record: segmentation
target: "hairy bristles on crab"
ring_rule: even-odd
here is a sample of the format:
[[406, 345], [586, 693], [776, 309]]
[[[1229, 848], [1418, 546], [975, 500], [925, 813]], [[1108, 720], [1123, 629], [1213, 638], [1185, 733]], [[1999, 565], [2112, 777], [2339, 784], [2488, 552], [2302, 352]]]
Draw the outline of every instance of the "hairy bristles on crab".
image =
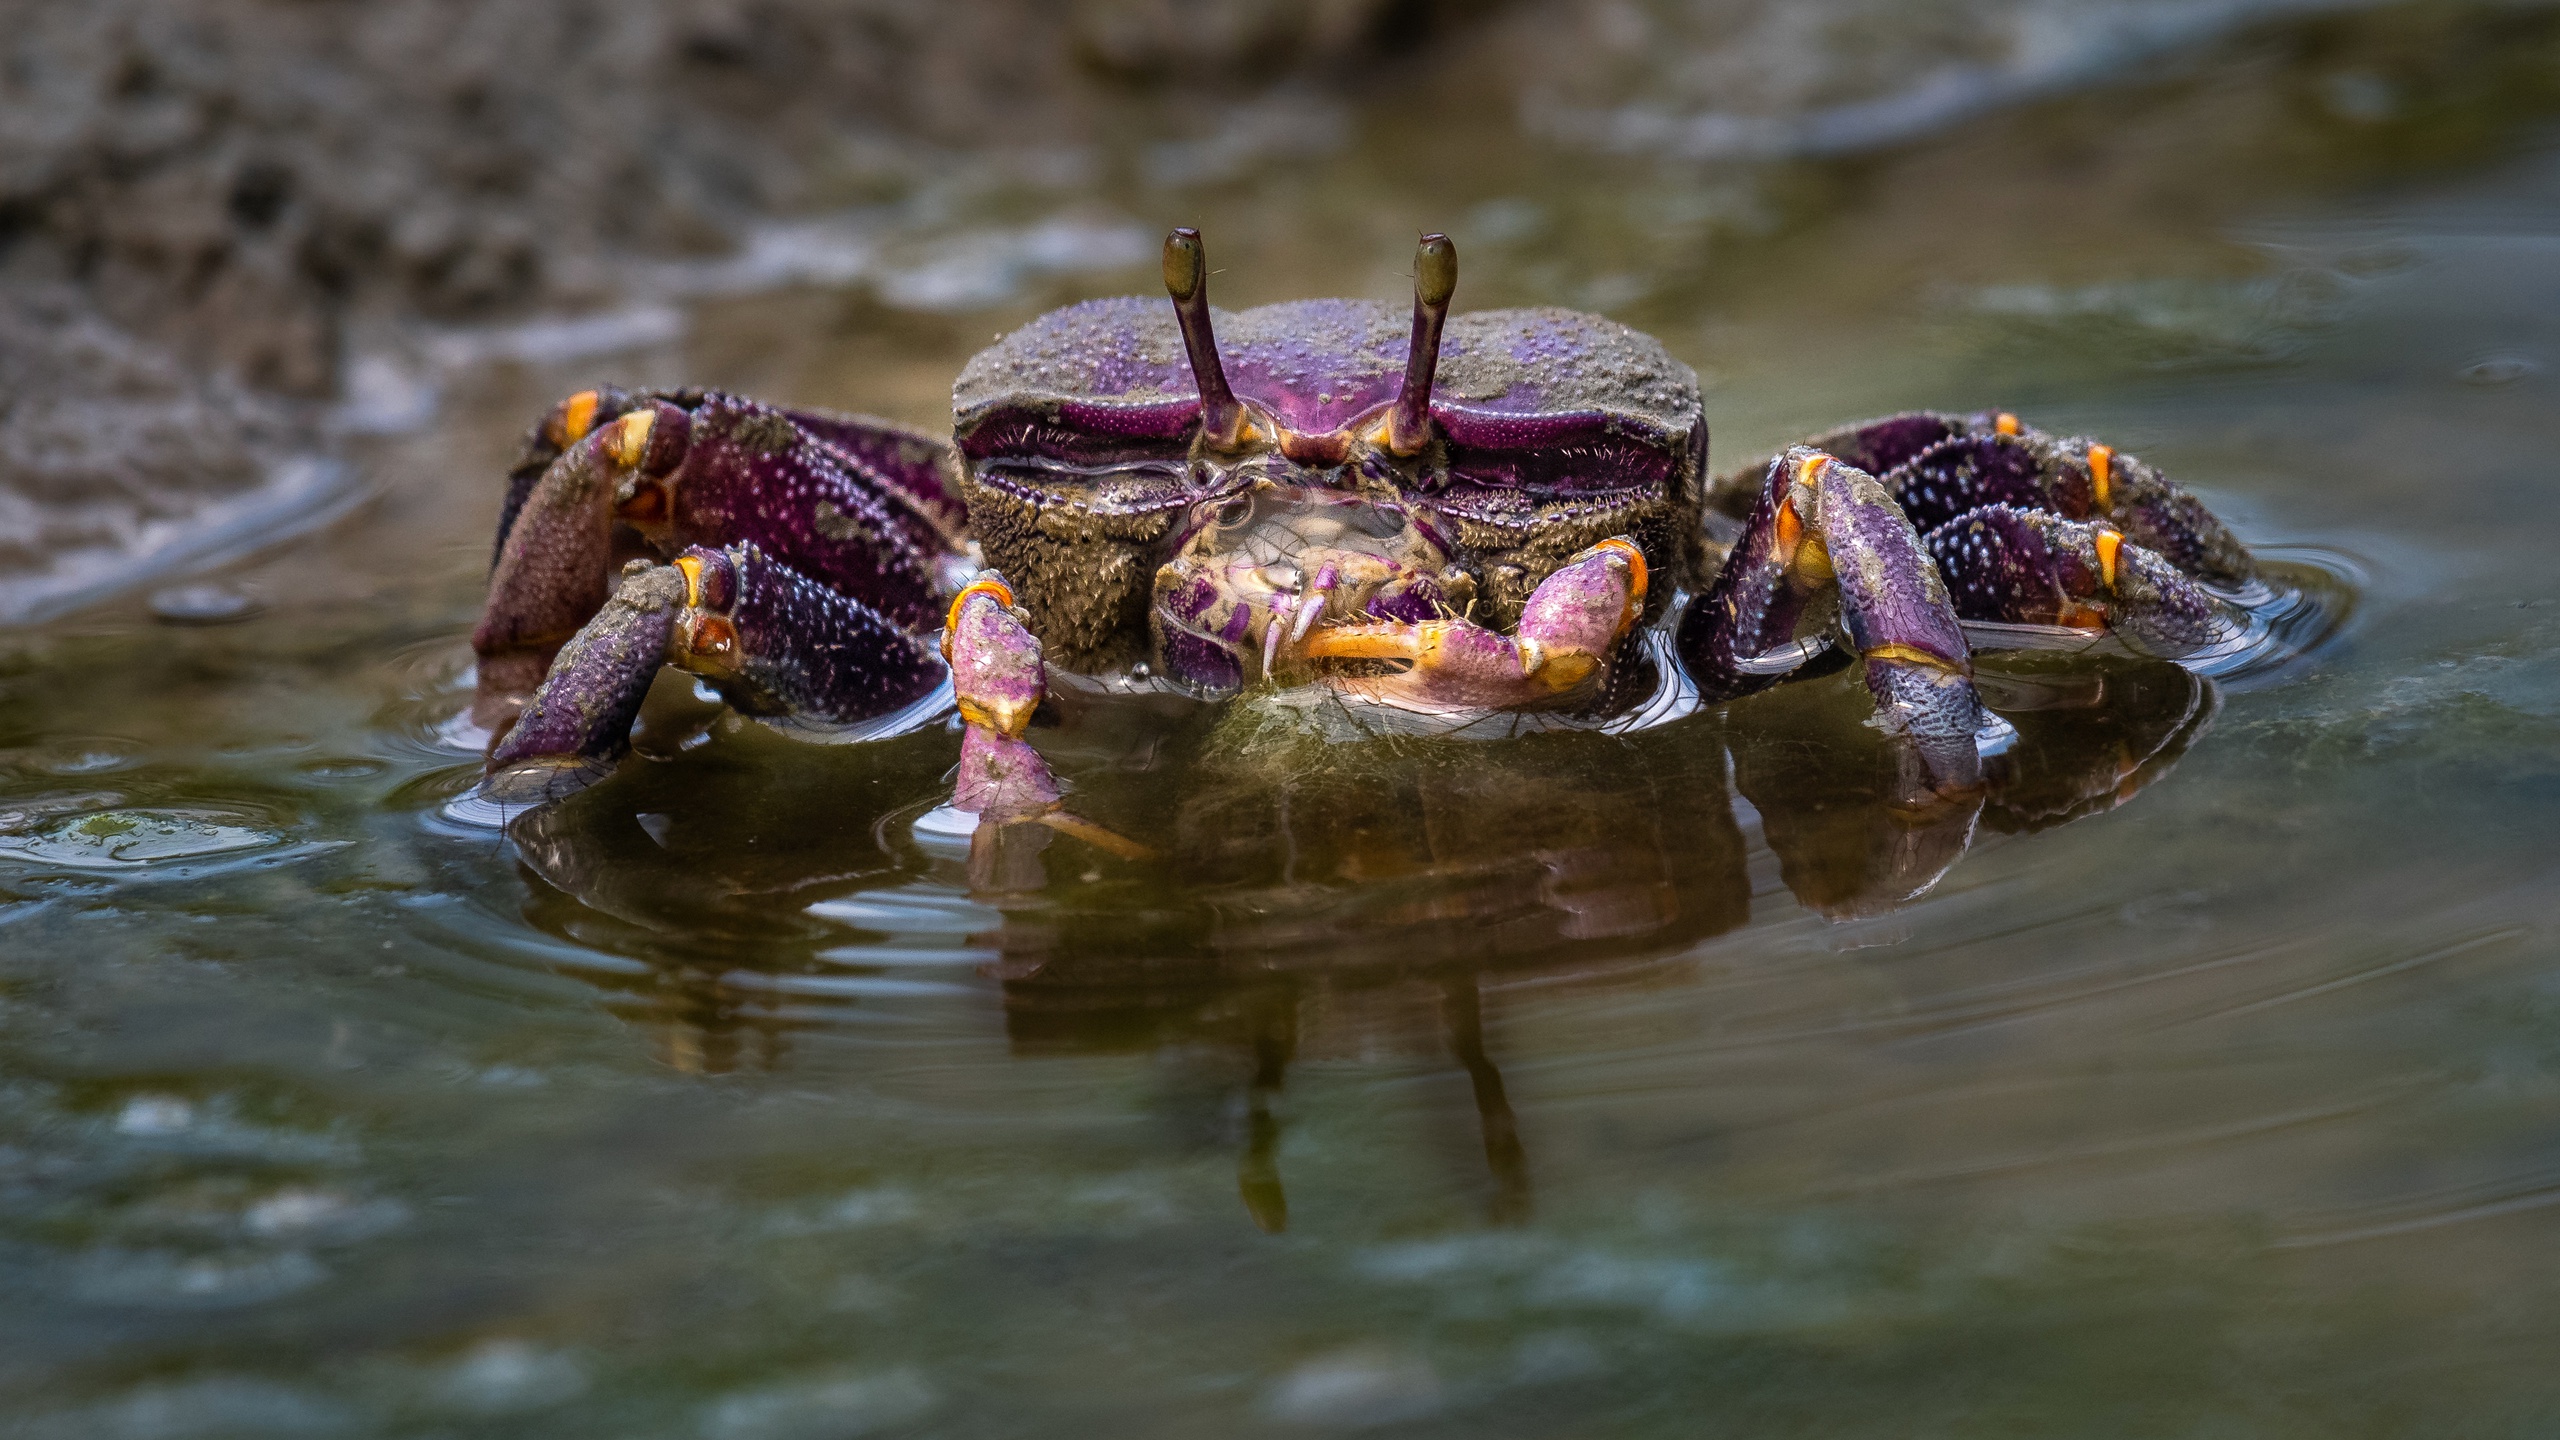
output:
[[1603, 317], [1550, 308], [1453, 313], [1458, 256], [1446, 235], [1420, 238], [1411, 307], [1343, 299], [1215, 311], [1201, 237], [1178, 228], [1164, 247], [1165, 299], [1094, 300], [1043, 315], [975, 357], [956, 380], [950, 442], [863, 417], [780, 408], [712, 391], [581, 391], [538, 423], [510, 480], [479, 650], [478, 719], [494, 733], [485, 791], [505, 801], [550, 799], [609, 770], [658, 667], [689, 669], [740, 709], [808, 735], [858, 738], [957, 709], [965, 725], [955, 804], [996, 825], [1033, 820], [1124, 847], [1063, 811], [1062, 787], [1028, 737], [1056, 672], [1136, 672], [1210, 700], [1254, 687], [1313, 688], [1352, 704], [1444, 718], [1533, 710], [1569, 723], [1606, 721], [1628, 698], [1618, 667], [1675, 662], [1706, 703], [1776, 685], [1834, 644], [1846, 648], [1925, 799], [1971, 793], [1984, 781], [1976, 737], [1999, 730], [1973, 685], [1967, 624], [2108, 633], [2169, 658], [2214, 646], [2232, 626], [2217, 594], [2250, 583], [2250, 554], [2205, 508], [2144, 463], [2098, 442], [2044, 436], [2006, 413], [1897, 415], [1823, 435], [1722, 483], [1707, 479], [1707, 430], [1694, 373], [1651, 338]]

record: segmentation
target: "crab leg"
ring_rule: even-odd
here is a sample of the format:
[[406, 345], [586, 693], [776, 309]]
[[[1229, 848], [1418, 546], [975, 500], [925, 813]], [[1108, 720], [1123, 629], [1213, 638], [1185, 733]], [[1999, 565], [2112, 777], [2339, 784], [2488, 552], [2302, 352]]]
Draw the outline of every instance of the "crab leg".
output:
[[493, 747], [481, 793], [505, 803], [556, 799], [601, 777], [628, 748], [628, 731], [659, 668], [671, 664], [702, 676], [746, 714], [846, 724], [881, 715], [925, 697], [942, 675], [928, 647], [862, 603], [820, 586], [748, 543], [723, 549], [694, 547], [667, 566], [634, 561], [611, 599], [566, 646], [514, 726]]
[[473, 721], [494, 732], [502, 730], [552, 667], [554, 654], [603, 606], [612, 583], [614, 504], [617, 493], [644, 471], [673, 467], [665, 444], [653, 444], [654, 413], [639, 409], [585, 433], [554, 459], [508, 517], [483, 617], [472, 637], [480, 668]]
[[935, 590], [960, 555], [954, 455], [949, 448], [918, 434], [859, 417], [782, 410], [715, 392], [684, 391], [658, 397], [600, 389], [571, 396], [537, 426], [513, 472], [487, 610], [475, 642], [482, 664], [474, 719], [496, 732], [538, 684], [555, 650], [605, 601], [618, 529], [669, 556], [690, 545], [724, 546], [744, 542], [909, 630], [924, 632], [941, 616]]
[[2148, 653], [2168, 658], [2194, 654], [2233, 632], [2217, 601], [2177, 568], [2109, 526], [2064, 520], [2044, 512], [1995, 503], [1967, 512], [1930, 531], [1923, 542], [1948, 583], [1957, 615], [1968, 620], [2074, 628], [2110, 627]]
[[1300, 653], [1310, 659], [1394, 659], [1412, 662], [1406, 673], [1388, 677], [1331, 679], [1338, 689], [1377, 696], [1409, 708], [1445, 710], [1511, 708], [1570, 693], [1601, 666], [1641, 612], [1648, 574], [1641, 551], [1626, 537], [1616, 537], [1583, 550], [1540, 583], [1527, 602], [1514, 635], [1508, 637], [1462, 619], [1320, 625], [1310, 632]]
[[576, 393], [555, 405], [524, 437], [516, 463], [511, 467], [493, 549], [492, 568], [503, 556], [507, 539], [533, 488], [563, 452], [595, 430], [644, 403], [642, 398], [613, 387], [601, 387]]
[[2065, 519], [2105, 523], [2200, 580], [2230, 587], [2246, 586], [2256, 571], [2248, 550], [2210, 510], [2148, 463], [2090, 438], [2047, 435], [2006, 412], [1961, 415], [1915, 412], [1850, 426], [1805, 442], [1876, 476], [1923, 533], [1978, 507], [1994, 504], [2049, 511]]
[[[662, 468], [649, 468], [619, 489], [614, 515], [669, 555], [689, 545], [723, 546], [743, 541], [910, 630], [927, 633], [942, 613], [936, 594], [938, 565], [955, 555], [954, 541], [941, 516], [909, 494], [918, 474], [894, 483], [840, 445], [822, 438], [787, 411], [713, 391], [688, 408], [658, 404], [651, 448], [674, 458]], [[830, 430], [843, 442], [857, 423], [837, 416]]]
[[635, 560], [610, 598], [564, 646], [511, 725], [493, 744], [479, 788], [481, 797], [504, 804], [535, 804], [565, 797], [604, 777], [629, 746], [628, 734], [654, 677], [663, 665], [684, 598], [683, 577], [673, 568]]
[[1684, 666], [1710, 698], [1733, 698], [1768, 686], [1783, 673], [1750, 662], [1791, 644], [1811, 603], [1836, 596], [1843, 627], [1861, 660], [1882, 728], [1908, 742], [1933, 789], [1943, 793], [1969, 792], [1980, 784], [1980, 759], [1974, 738], [1984, 719], [1970, 681], [1968, 650], [1944, 584], [1909, 522], [1875, 478], [1827, 454], [1799, 445], [1771, 464], [1745, 533], [1713, 585], [1684, 615], [1677, 640]]

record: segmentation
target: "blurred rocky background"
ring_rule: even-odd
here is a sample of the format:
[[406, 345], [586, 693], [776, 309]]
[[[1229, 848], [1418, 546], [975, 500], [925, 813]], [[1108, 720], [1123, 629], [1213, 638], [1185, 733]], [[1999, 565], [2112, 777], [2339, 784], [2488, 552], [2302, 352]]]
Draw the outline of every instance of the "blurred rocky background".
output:
[[[1532, 151], [1606, 166], [1638, 200], [1671, 168], [1633, 242], [1701, 255], [1715, 232], [1781, 230], [1806, 168], [1877, 153], [2005, 107], [2177, 77], [2186, 58], [2237, 35], [2346, 58], [2269, 70], [2264, 105], [2321, 110], [2324, 124], [2442, 126], [2447, 92], [2560, 93], [2548, 4], [2273, 0], [733, 0], [0, 0], [0, 621], [23, 620], [267, 541], [351, 499], [343, 437], [430, 424], [444, 378], [477, 364], [601, 354], [675, 334], [695, 300], [798, 285], [863, 286], [889, 308], [958, 313], [1000, 304], [1061, 276], [1145, 271], [1167, 197], [1254, 182], [1272, 167], [1358, 149], [1369, 110], [1432, 107], [1482, 185]], [[1629, 265], [1522, 295], [1615, 309], [1650, 284]], [[1531, 202], [1495, 198], [1468, 212], [1476, 237], [1499, 246], [1554, 222]], [[1369, 158], [1371, 193], [1421, 156]]]
[[[9, 0], [0, 10], [0, 569], [0, 616], [21, 617], [91, 593], [143, 553], [174, 562], [209, 530], [280, 525], [318, 501], [328, 479], [294, 458], [319, 452], [332, 419], [386, 425], [419, 419], [414, 374], [372, 372], [373, 392], [350, 391], [351, 360], [374, 348], [393, 356], [431, 329], [598, 311], [639, 293], [638, 263], [736, 258], [756, 220], [843, 210], [959, 183], [1072, 187], [1113, 121], [1105, 102], [1138, 92], [1208, 96], [1334, 73], [1417, 46], [1477, 8], [1465, 0], [975, 0]], [[859, 255], [823, 247], [748, 271], [689, 276], [713, 289], [834, 276]], [[1053, 252], [1091, 241], [1070, 230], [1046, 237]], [[550, 341], [611, 345], [611, 329]]]

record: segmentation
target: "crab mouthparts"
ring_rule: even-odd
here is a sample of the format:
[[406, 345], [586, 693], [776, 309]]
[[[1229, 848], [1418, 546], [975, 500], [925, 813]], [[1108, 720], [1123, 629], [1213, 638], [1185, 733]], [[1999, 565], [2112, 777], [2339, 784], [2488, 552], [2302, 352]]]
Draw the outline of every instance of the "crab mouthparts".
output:
[[1274, 486], [1229, 499], [1199, 526], [1158, 577], [1155, 613], [1162, 656], [1176, 678], [1219, 689], [1262, 679], [1313, 680], [1332, 670], [1375, 671], [1386, 656], [1352, 655], [1324, 644], [1325, 632], [1338, 627], [1424, 626], [1463, 614], [1473, 597], [1473, 579], [1447, 561], [1446, 552], [1405, 510], [1341, 492]]

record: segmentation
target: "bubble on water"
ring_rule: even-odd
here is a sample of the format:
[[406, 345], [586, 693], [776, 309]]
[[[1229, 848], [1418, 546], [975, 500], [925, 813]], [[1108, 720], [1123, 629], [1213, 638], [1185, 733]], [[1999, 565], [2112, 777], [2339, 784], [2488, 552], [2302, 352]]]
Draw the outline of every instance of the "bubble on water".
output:
[[181, 1096], [145, 1093], [128, 1098], [112, 1123], [113, 1132], [128, 1139], [179, 1142], [176, 1147], [190, 1153], [248, 1155], [278, 1162], [337, 1163], [354, 1160], [358, 1149], [337, 1135], [279, 1128], [243, 1121], [232, 1098], [218, 1095], [208, 1100], [192, 1100]]
[[1731, 1287], [1720, 1266], [1708, 1261], [1578, 1250], [1560, 1257], [1531, 1276], [1523, 1296], [1529, 1304], [1542, 1308], [1593, 1309], [1651, 1312], [1670, 1322], [1702, 1319], [1728, 1298]]
[[466, 833], [503, 831], [509, 822], [532, 807], [525, 805], [507, 805], [484, 798], [475, 787], [458, 794], [437, 808], [434, 814], [449, 830]]
[[972, 839], [980, 823], [978, 815], [943, 804], [912, 821], [910, 832], [918, 848], [937, 858], [965, 860], [970, 852]]
[[486, 754], [492, 739], [490, 730], [475, 722], [467, 708], [432, 726], [428, 733], [429, 740], [438, 748], [476, 758]]
[[1359, 1345], [1323, 1354], [1303, 1362], [1274, 1384], [1264, 1397], [1262, 1410], [1274, 1419], [1296, 1424], [1340, 1428], [1366, 1428], [1419, 1420], [1436, 1414], [1443, 1406], [1441, 1381], [1427, 1360], [1381, 1345]]
[[706, 1440], [831, 1440], [868, 1434], [913, 1421], [934, 1408], [940, 1397], [924, 1377], [910, 1366], [869, 1374], [840, 1374], [739, 1391], [712, 1403], [703, 1410], [700, 1431]]
[[885, 1186], [853, 1189], [829, 1203], [778, 1215], [767, 1224], [774, 1234], [798, 1235], [882, 1225], [898, 1225], [916, 1220], [923, 1212], [914, 1194], [903, 1187]]
[[0, 855], [44, 865], [95, 871], [121, 871], [154, 865], [264, 849], [281, 843], [283, 836], [236, 822], [238, 817], [202, 812], [126, 809], [101, 811], [65, 820], [30, 833], [0, 834]]
[[492, 1339], [475, 1346], [437, 1376], [429, 1388], [434, 1399], [447, 1406], [483, 1416], [519, 1413], [553, 1407], [584, 1394], [591, 1383], [585, 1367], [574, 1355], [513, 1339]]

